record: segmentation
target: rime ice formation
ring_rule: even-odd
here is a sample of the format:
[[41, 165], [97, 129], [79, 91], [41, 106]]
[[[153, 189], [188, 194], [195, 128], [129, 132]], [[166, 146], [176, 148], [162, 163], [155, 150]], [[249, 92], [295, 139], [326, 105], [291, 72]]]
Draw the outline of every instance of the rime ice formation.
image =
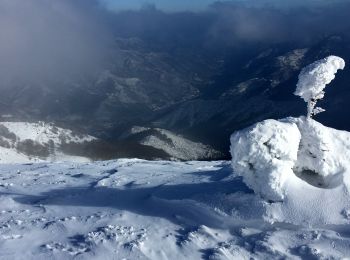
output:
[[309, 65], [302, 70], [299, 76], [299, 80], [297, 84], [297, 88], [294, 94], [304, 99], [304, 101], [308, 103], [308, 118], [315, 114], [317, 114], [325, 110], [319, 107], [315, 107], [317, 100], [324, 98], [324, 89], [335, 77], [335, 75], [339, 69], [343, 70], [345, 66], [345, 62], [342, 58], [335, 56], [330, 56], [328, 57], [317, 61]]
[[307, 102], [322, 92], [326, 85], [330, 83], [335, 77], [336, 72], [340, 69], [344, 69], [345, 65], [345, 61], [341, 58], [336, 56], [331, 56], [315, 62], [304, 68], [301, 72], [299, 76], [299, 80], [297, 84], [297, 88], [294, 94], [303, 98]]
[[329, 128], [311, 119], [307, 119], [303, 118], [290, 118], [278, 121], [274, 120], [267, 120], [256, 124], [251, 127], [233, 134], [231, 138], [231, 143], [232, 165], [236, 173], [242, 176], [245, 183], [257, 193], [263, 197], [270, 200], [283, 200], [286, 195], [286, 183], [296, 177], [301, 178], [307, 183], [321, 189], [328, 188], [333, 188], [339, 185], [345, 185], [346, 189], [350, 188], [350, 184], [347, 179], [350, 175], [350, 133]]
[[301, 135], [296, 124], [292, 122], [283, 122], [272, 120], [266, 120], [255, 125], [245, 130], [239, 131], [232, 135], [231, 140], [232, 165], [236, 173], [242, 176], [245, 183], [257, 193], [270, 200], [280, 200], [284, 198], [284, 184], [290, 176], [294, 176], [293, 168], [297, 160], [298, 150]]
[[[350, 172], [350, 132], [342, 131], [326, 127], [316, 121], [312, 120], [295, 119], [294, 121], [298, 126], [302, 137], [299, 144], [298, 159], [295, 165], [295, 172], [300, 175], [306, 177], [310, 175], [308, 179], [312, 182], [312, 177], [318, 177], [316, 185], [327, 188], [332, 188], [339, 184], [347, 179]], [[346, 187], [350, 187], [347, 183], [345, 183]]]
[[232, 166], [236, 174], [242, 177], [245, 184], [266, 201], [271, 202], [266, 205], [266, 220], [273, 222], [284, 222], [301, 225], [347, 224], [350, 216], [350, 133], [326, 127], [310, 118], [325, 109], [315, 107], [317, 100], [322, 99], [324, 95], [323, 89], [335, 78], [335, 73], [340, 69], [344, 69], [345, 63], [341, 57], [330, 56], [306, 67], [301, 71], [295, 94], [303, 98], [308, 104], [308, 117], [288, 118], [280, 120], [267, 120], [258, 123], [244, 130], [238, 131], [231, 136], [231, 144]]
[[268, 120], [258, 123], [247, 129], [234, 133], [231, 137], [232, 166], [235, 173], [243, 177], [243, 181], [257, 194], [266, 200], [279, 203], [272, 203], [269, 207], [270, 213], [269, 217], [271, 221], [285, 221], [297, 224], [305, 224], [305, 222], [313, 224], [327, 224], [344, 223], [341, 216], [342, 212], [347, 212], [350, 208], [350, 133], [329, 128], [311, 119], [302, 118], [289, 118], [281, 120]]

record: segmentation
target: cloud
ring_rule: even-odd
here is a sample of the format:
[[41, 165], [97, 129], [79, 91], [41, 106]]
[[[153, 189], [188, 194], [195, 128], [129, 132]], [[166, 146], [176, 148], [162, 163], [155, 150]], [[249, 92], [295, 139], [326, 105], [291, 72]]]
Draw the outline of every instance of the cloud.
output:
[[343, 1], [335, 1], [331, 3], [324, 1], [308, 1], [300, 2], [285, 1], [284, 8], [277, 7], [276, 1], [258, 1], [244, 1], [216, 2], [207, 9], [200, 12], [194, 12], [190, 10], [186, 12], [165, 12], [154, 7], [114, 13], [112, 23], [116, 34], [125, 37], [138, 37], [154, 45], [173, 48], [197, 46], [196, 48], [207, 46], [219, 48], [223, 46], [235, 48], [241, 48], [243, 44], [261, 44], [268, 45], [282, 43], [313, 44], [328, 35], [345, 35], [350, 33], [350, 21], [347, 17], [350, 10], [350, 3]]
[[61, 79], [74, 74], [85, 73], [93, 68], [103, 60], [106, 49], [111, 40], [111, 36], [104, 26], [100, 16], [98, 6], [92, 1], [76, 1], [62, 0], [58, 1], [46, 0], [0, 0], [0, 75], [2, 83], [15, 80], [35, 80], [39, 81], [44, 78]]
[[243, 42], [253, 42], [271, 44], [287, 42], [305, 43], [312, 43], [327, 35], [338, 34], [342, 35], [349, 34], [350, 23], [347, 17], [350, 10], [350, 3], [344, 2], [340, 2], [327, 5], [321, 1], [317, 2], [313, 6], [310, 0], [308, 5], [304, 4], [304, 6], [297, 5], [284, 9], [277, 8], [274, 6], [251, 6], [228, 3], [217, 3], [211, 6], [216, 16], [215, 22], [210, 27], [209, 34], [212, 38], [221, 41], [226, 41], [228, 45], [241, 44]]
[[224, 46], [238, 50], [247, 43], [269, 45], [278, 43], [293, 42], [304, 44], [314, 42], [327, 35], [336, 34], [348, 34], [350, 30], [350, 23], [348, 17], [350, 10], [350, 3], [343, 2], [327, 5], [296, 6], [285, 9], [277, 8], [273, 5], [256, 5], [245, 2], [219, 2], [200, 12], [194, 12], [190, 9], [185, 12], [164, 12], [154, 7], [120, 12], [109, 12], [99, 0], [25, 0], [0, 0], [0, 86], [13, 81], [21, 82], [34, 81], [40, 82], [44, 79], [60, 81], [73, 76], [89, 75], [105, 66], [109, 59], [111, 49], [117, 50], [114, 44], [115, 37], [132, 37], [141, 38], [148, 48], [171, 53], [175, 50], [181, 48], [198, 52], [208, 48], [219, 50]]
[[[157, 7], [158, 9], [169, 12], [188, 11], [197, 11], [204, 10], [210, 5], [215, 3], [226, 4], [237, 4], [242, 6], [251, 7], [263, 7], [286, 8], [306, 6], [313, 6], [311, 7], [328, 5], [330, 4], [330, 0], [263, 0], [233, 0], [229, 1], [205, 0], [176, 0], [178, 1], [170, 0], [152, 0], [148, 1], [140, 0], [100, 0], [98, 1], [109, 9], [113, 11], [138, 10], [146, 4], [151, 4]], [[332, 0], [331, 4], [339, 3], [343, 2], [347, 2], [349, 0]]]

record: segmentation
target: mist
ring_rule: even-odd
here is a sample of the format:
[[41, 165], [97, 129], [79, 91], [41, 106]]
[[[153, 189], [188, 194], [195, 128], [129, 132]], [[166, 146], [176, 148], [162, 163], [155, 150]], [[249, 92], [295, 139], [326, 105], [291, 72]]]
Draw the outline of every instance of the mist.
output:
[[112, 36], [104, 25], [100, 16], [102, 11], [97, 4], [92, 1], [74, 1], [64, 0], [60, 1], [42, 0], [0, 0], [0, 76], [2, 84], [18, 81], [26, 82], [30, 81], [39, 82], [43, 80], [60, 80], [74, 76], [90, 73], [102, 64], [112, 43]]
[[350, 32], [350, 22], [347, 18], [350, 8], [350, 3], [343, 1], [328, 3], [324, 1], [306, 1], [303, 5], [300, 1], [293, 4], [289, 0], [284, 5], [275, 5], [273, 1], [264, 1], [265, 4], [254, 4], [258, 1], [233, 2], [217, 2], [200, 12], [191, 11], [183, 12], [166, 12], [159, 9], [154, 5], [135, 10], [116, 12], [114, 16], [114, 25], [115, 33], [124, 37], [139, 37], [154, 44], [163, 45], [175, 42], [180, 46], [184, 44], [195, 44], [199, 47], [213, 45], [217, 47], [228, 46], [241, 49], [242, 44], [263, 44], [268, 45], [289, 42], [303, 44], [311, 44], [325, 37], [337, 34], [343, 36], [348, 36]]
[[350, 23], [347, 17], [350, 10], [350, 3], [342, 2], [330, 4], [326, 4], [322, 1], [314, 3], [320, 3], [313, 5], [306, 1], [304, 5], [295, 3], [291, 7], [286, 5], [281, 9], [274, 5], [256, 6], [248, 6], [226, 3], [217, 3], [212, 5], [213, 12], [217, 15], [217, 19], [210, 29], [210, 36], [215, 39], [226, 40], [227, 44], [232, 44], [244, 42], [255, 42], [269, 44], [283, 43], [288, 42], [306, 44], [311, 44], [325, 37], [336, 34], [343, 36], [349, 36]]
[[256, 4], [258, 1], [238, 2], [216, 2], [199, 11], [190, 8], [186, 11], [165, 11], [158, 9], [156, 5], [150, 5], [126, 11], [114, 10], [104, 3], [92, 0], [88, 1], [16, 0], [0, 0], [0, 73], [1, 85], [8, 85], [19, 81], [25, 83], [29, 81], [40, 82], [44, 80], [62, 81], [71, 77], [82, 77], [96, 73], [106, 68], [113, 57], [110, 53], [119, 51], [114, 42], [118, 37], [141, 39], [150, 51], [154, 50], [175, 53], [179, 49], [199, 51], [218, 51], [222, 48], [229, 48], [239, 51], [242, 46], [268, 46], [272, 44], [289, 43], [304, 45], [314, 43], [326, 36], [335, 35], [348, 36], [350, 29], [348, 14], [350, 10], [350, 4], [344, 1], [335, 2], [327, 5], [325, 1], [309, 2], [305, 4], [285, 4], [282, 9], [272, 1], [264, 1], [264, 4]]

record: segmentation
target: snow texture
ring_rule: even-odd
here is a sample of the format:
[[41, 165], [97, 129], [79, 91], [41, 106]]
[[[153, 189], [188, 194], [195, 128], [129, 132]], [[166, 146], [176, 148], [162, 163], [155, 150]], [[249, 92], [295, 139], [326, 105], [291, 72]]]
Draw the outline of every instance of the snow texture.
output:
[[350, 185], [350, 133], [329, 128], [313, 120], [303, 118], [289, 118], [278, 121], [274, 120], [267, 120], [259, 123], [247, 129], [234, 133], [231, 138], [232, 167], [237, 175], [242, 176], [245, 183], [265, 200], [278, 203], [272, 203], [269, 208], [270, 216], [272, 221], [284, 221], [296, 224], [338, 224], [343, 223], [342, 212], [347, 212], [350, 207], [350, 197], [349, 193]]
[[197, 161], [179, 162], [126, 159], [111, 161], [80, 163], [73, 162], [57, 163], [0, 164], [0, 259], [160, 259], [344, 259], [350, 255], [350, 162], [350, 133], [329, 128], [313, 120], [302, 117], [279, 120], [267, 120], [235, 133], [231, 137], [232, 162], [221, 161], [213, 162]]
[[[172, 162], [164, 161], [154, 162], [132, 159], [124, 160], [84, 163], [52, 163], [0, 165], [0, 259], [65, 259], [155, 259], [224, 259], [343, 259], [350, 254], [350, 208], [341, 208], [333, 212], [334, 208], [330, 207], [329, 214], [341, 224], [330, 222], [326, 226], [320, 221], [321, 215], [314, 216], [312, 226], [306, 222], [305, 214], [300, 216], [300, 211], [313, 211], [319, 201], [329, 206], [330, 202], [339, 205], [344, 205], [340, 191], [336, 194], [333, 190], [324, 190], [324, 195], [315, 187], [304, 190], [305, 186], [293, 191], [297, 197], [282, 203], [268, 203], [255, 194], [243, 183], [241, 178], [233, 175], [229, 162]], [[294, 177], [300, 183], [304, 183], [300, 178]], [[303, 200], [306, 205], [298, 205]], [[302, 224], [294, 224], [291, 219]]]
[[305, 102], [309, 102], [310, 100], [315, 98], [322, 94], [324, 89], [335, 77], [336, 72], [340, 69], [343, 70], [345, 66], [345, 62], [342, 58], [335, 56], [331, 56], [315, 62], [309, 65], [302, 70], [299, 76], [299, 80], [297, 84], [297, 88], [294, 94], [303, 98]]

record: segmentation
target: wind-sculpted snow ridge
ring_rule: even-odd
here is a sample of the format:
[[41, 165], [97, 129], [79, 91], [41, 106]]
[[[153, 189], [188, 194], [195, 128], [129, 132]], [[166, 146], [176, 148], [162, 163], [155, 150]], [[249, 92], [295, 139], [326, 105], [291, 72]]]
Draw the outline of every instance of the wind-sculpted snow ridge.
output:
[[267, 120], [259, 123], [247, 129], [234, 133], [231, 138], [232, 165], [235, 173], [243, 177], [244, 182], [265, 200], [272, 202], [268, 207], [267, 216], [270, 221], [287, 222], [298, 224], [343, 224], [348, 223], [348, 219], [344, 218], [344, 214], [350, 213], [350, 133], [329, 128], [313, 120], [302, 117], [300, 118], [289, 118], [281, 120]]

